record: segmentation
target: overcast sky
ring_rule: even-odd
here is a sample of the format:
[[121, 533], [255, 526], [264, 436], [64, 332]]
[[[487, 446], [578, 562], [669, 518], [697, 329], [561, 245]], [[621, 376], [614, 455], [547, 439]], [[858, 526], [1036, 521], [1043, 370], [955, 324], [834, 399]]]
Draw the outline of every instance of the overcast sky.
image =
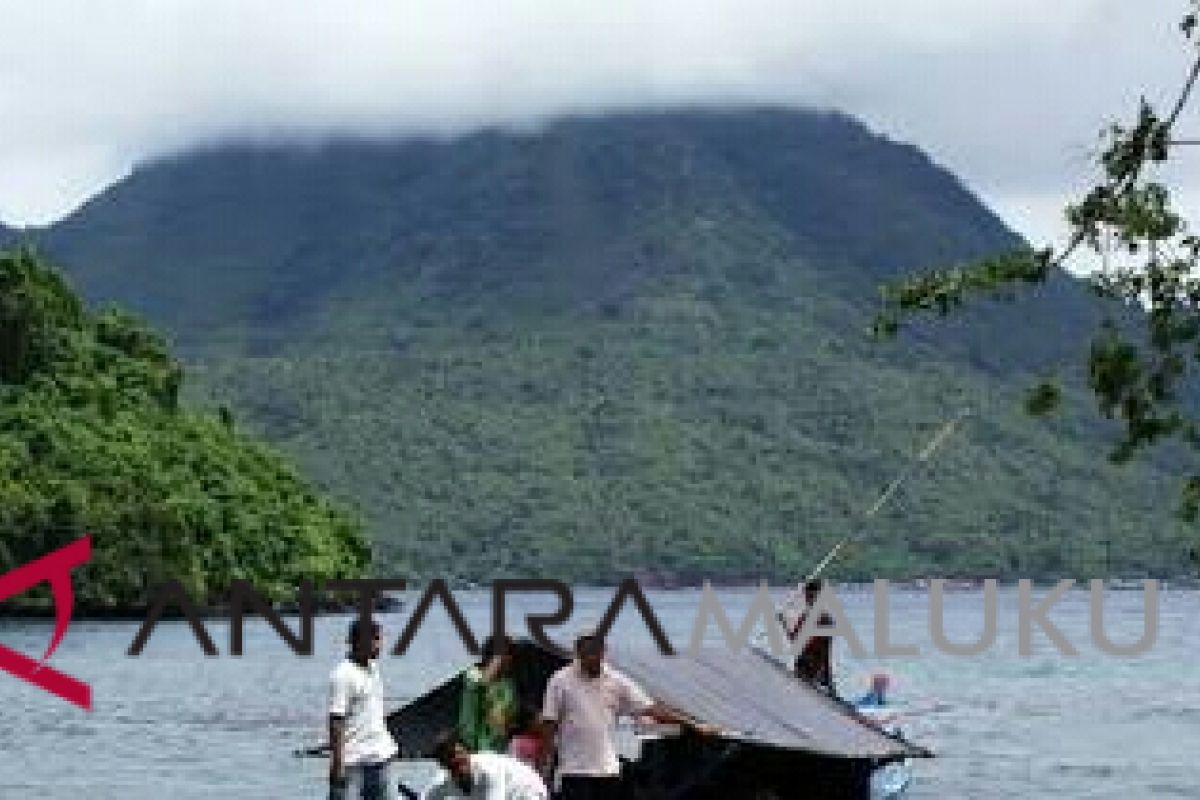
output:
[[[570, 111], [702, 103], [765, 103], [842, 108], [893, 138], [916, 143], [957, 174], [1018, 230], [1039, 240], [1059, 230], [1059, 208], [1070, 190], [1089, 178], [1099, 129], [1114, 116], [1133, 113], [1139, 93], [1162, 99], [1178, 90], [1190, 55], [1175, 26], [1187, 8], [1184, 0], [627, 0], [366, 0], [320, 3], [303, 0], [0, 0], [0, 222], [36, 225], [57, 219], [143, 159], [224, 137], [461, 131], [486, 124], [523, 124]], [[1200, 169], [1179, 175], [1190, 197], [1200, 198]], [[1200, 115], [1190, 115], [1185, 133], [1200, 137]]]

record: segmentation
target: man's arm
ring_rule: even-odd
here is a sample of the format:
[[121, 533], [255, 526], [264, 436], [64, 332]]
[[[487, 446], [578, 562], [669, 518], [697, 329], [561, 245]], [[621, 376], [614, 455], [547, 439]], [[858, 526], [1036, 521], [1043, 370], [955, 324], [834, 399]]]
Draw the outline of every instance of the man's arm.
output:
[[807, 612], [800, 613], [791, 624], [787, 622], [782, 612], [778, 612], [777, 616], [781, 624], [785, 628], [785, 632], [789, 640], [795, 640], [798, 636], [806, 620]]
[[674, 724], [701, 735], [717, 735], [721, 729], [706, 723], [698, 722], [687, 716], [680, 713], [660, 702], [655, 701], [644, 713], [660, 724]]
[[547, 718], [543, 716], [540, 720], [540, 732], [545, 741], [553, 743], [554, 739], [557, 734], [558, 724], [557, 720]]
[[329, 722], [330, 763], [329, 780], [331, 784], [339, 784], [345, 779], [344, 758], [345, 718], [340, 715], [330, 714]]
[[620, 674], [622, 701], [623, 710], [627, 713], [647, 715], [660, 724], [673, 724], [703, 735], [712, 735], [718, 732], [717, 728], [703, 723], [699, 723], [664, 704], [651, 698], [639, 685], [625, 675]]
[[557, 741], [556, 737], [560, 720], [562, 715], [562, 687], [558, 680], [552, 676], [546, 687], [540, 719], [541, 734], [545, 745], [543, 749], [543, 764], [538, 765], [540, 771], [544, 774], [548, 773], [553, 764]]
[[338, 669], [331, 677], [330, 682], [328, 708], [330, 756], [329, 782], [333, 785], [340, 785], [345, 779], [344, 751], [345, 747], [346, 713], [348, 713], [351, 688], [345, 675]]

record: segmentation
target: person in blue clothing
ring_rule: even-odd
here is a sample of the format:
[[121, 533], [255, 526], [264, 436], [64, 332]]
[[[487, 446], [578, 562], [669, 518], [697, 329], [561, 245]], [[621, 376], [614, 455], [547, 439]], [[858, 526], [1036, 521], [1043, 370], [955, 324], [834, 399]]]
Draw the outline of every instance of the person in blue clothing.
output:
[[889, 705], [888, 698], [888, 692], [891, 682], [887, 672], [877, 672], [872, 674], [870, 691], [855, 701], [854, 705], [860, 708], [882, 708]]
[[870, 690], [852, 703], [862, 714], [882, 729], [889, 730], [894, 730], [900, 713], [890, 701], [889, 696], [889, 691], [891, 684], [891, 677], [885, 672], [879, 671], [872, 674]]
[[[886, 734], [903, 735], [896, 722], [900, 714], [889, 698], [891, 679], [887, 672], [877, 671], [872, 674], [870, 690], [852, 703], [865, 720]], [[887, 798], [896, 797], [903, 793], [913, 779], [912, 765], [906, 760], [890, 761], [877, 761], [871, 776], [871, 797]]]

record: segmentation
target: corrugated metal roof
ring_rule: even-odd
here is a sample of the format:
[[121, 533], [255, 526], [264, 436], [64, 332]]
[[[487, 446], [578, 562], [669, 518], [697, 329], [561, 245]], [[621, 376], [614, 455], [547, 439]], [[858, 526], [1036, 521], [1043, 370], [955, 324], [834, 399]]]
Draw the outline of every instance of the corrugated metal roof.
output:
[[684, 652], [670, 657], [654, 653], [622, 652], [613, 659], [616, 666], [642, 685], [652, 697], [680, 711], [727, 731], [729, 739], [837, 757], [858, 758], [924, 757], [931, 754], [926, 750], [881, 732], [849, 706], [803, 683], [765, 657], [754, 652], [732, 652], [726, 649], [707, 649], [694, 654]]
[[[798, 681], [787, 671], [756, 652], [735, 653], [723, 648], [666, 656], [653, 652], [622, 651], [611, 658], [614, 665], [641, 684], [651, 696], [687, 715], [723, 729], [727, 739], [832, 757], [865, 759], [929, 756], [929, 751], [883, 733], [854, 711], [853, 707]], [[427, 755], [438, 732], [455, 726], [458, 712], [459, 679], [454, 677], [389, 715], [388, 723], [404, 757], [415, 758]], [[526, 641], [518, 644], [519, 686], [523, 704], [540, 707], [541, 693], [550, 674], [567, 660]]]

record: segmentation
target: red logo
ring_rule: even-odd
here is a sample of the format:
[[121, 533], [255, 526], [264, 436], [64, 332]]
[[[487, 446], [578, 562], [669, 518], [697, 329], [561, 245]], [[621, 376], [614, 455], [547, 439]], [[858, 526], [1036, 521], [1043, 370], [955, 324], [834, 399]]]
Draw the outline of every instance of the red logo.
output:
[[87, 710], [91, 710], [91, 690], [89, 685], [50, 667], [46, 663], [59, 645], [69, 626], [73, 609], [74, 597], [70, 573], [73, 568], [89, 560], [91, 553], [91, 536], [86, 536], [52, 553], [0, 576], [0, 602], [43, 581], [49, 582], [55, 605], [55, 627], [51, 641], [40, 661], [36, 661], [22, 654], [0, 645], [0, 669]]

